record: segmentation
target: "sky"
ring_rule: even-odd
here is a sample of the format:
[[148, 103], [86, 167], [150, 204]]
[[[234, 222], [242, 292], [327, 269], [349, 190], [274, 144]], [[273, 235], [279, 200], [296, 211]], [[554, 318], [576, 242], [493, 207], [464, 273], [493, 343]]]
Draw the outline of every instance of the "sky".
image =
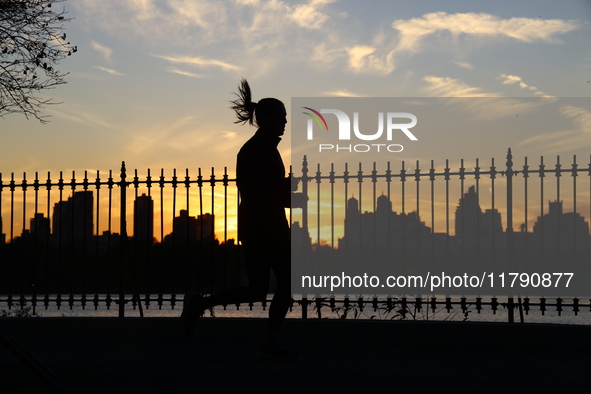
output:
[[[66, 85], [41, 93], [63, 103], [44, 110], [51, 118], [47, 125], [15, 113], [0, 120], [0, 174], [39, 172], [117, 170], [123, 160], [131, 169], [173, 172], [215, 167], [220, 174], [225, 166], [233, 175], [237, 150], [254, 133], [254, 128], [234, 124], [234, 114], [228, 107], [241, 77], [249, 79], [255, 100], [273, 96], [285, 102], [289, 113], [291, 97], [484, 97], [545, 98], [588, 97], [591, 91], [591, 0], [471, 1], [376, 1], [314, 0], [299, 1], [255, 0], [212, 1], [202, 0], [76, 0], [63, 3], [71, 20], [66, 26], [67, 37], [79, 52], [63, 60], [59, 68], [68, 73]], [[581, 105], [571, 108], [570, 125], [543, 136], [505, 136], [499, 146], [466, 141], [461, 133], [449, 135], [454, 163], [464, 156], [505, 158], [505, 146], [516, 146], [515, 155], [569, 155], [591, 151], [591, 138], [585, 138], [591, 124], [591, 109]], [[286, 163], [292, 162], [288, 126], [285, 140], [279, 147]]]

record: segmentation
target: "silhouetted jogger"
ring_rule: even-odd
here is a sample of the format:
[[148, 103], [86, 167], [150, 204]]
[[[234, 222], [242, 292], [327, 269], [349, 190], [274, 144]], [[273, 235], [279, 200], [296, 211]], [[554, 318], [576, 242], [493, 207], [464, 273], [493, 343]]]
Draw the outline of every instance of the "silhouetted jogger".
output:
[[264, 98], [257, 103], [252, 101], [250, 88], [247, 80], [242, 80], [237, 99], [231, 102], [238, 119], [236, 123], [256, 124], [258, 128], [254, 136], [247, 141], [238, 153], [236, 173], [237, 184], [240, 195], [240, 204], [238, 210], [239, 233], [238, 238], [242, 243], [245, 259], [245, 266], [249, 282], [248, 286], [229, 289], [205, 298], [195, 294], [185, 296], [181, 318], [188, 335], [192, 334], [197, 319], [207, 309], [217, 305], [228, 305], [238, 303], [260, 302], [266, 299], [269, 287], [271, 270], [276, 278], [276, 290], [269, 309], [269, 320], [267, 337], [261, 348], [263, 352], [282, 357], [296, 357], [297, 353], [281, 348], [277, 343], [277, 337], [283, 321], [291, 304], [290, 231], [284, 208], [290, 207], [291, 199], [290, 192], [291, 186], [290, 179], [285, 177], [285, 168], [277, 146], [284, 132], [287, 121], [285, 105], [275, 98]]

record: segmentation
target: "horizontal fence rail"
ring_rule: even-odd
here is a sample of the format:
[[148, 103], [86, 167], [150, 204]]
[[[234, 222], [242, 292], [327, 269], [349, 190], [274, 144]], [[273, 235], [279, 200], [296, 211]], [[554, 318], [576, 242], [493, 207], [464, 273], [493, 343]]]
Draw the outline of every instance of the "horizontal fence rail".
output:
[[[138, 174], [138, 169], [128, 173], [124, 162], [118, 174], [85, 171], [81, 179], [73, 171], [71, 178], [60, 172], [57, 178], [35, 176], [31, 178], [0, 175], [0, 302], [10, 309], [27, 305], [47, 309], [51, 304], [61, 308], [117, 308], [122, 318], [127, 304], [135, 309], [177, 307], [179, 295], [193, 290], [204, 295], [248, 282], [242, 264], [241, 246], [236, 242], [238, 194], [235, 181], [224, 168], [223, 175], [195, 170]], [[510, 151], [503, 165], [493, 159], [486, 165], [477, 158], [471, 167], [462, 160], [454, 166], [447, 159], [442, 169], [432, 160], [424, 171], [416, 161], [411, 167], [403, 161], [398, 169], [389, 163], [383, 168], [346, 165], [341, 169], [310, 165], [304, 157], [301, 174], [290, 174], [308, 200], [308, 205], [291, 213], [292, 242], [302, 242], [302, 249], [310, 248], [311, 258], [336, 263], [356, 255], [344, 252], [370, 244], [380, 229], [379, 215], [387, 211], [387, 231], [400, 237], [393, 245], [409, 264], [423, 261], [504, 266], [512, 260], [526, 261], [530, 265], [549, 262], [555, 250], [573, 249], [569, 259], [590, 263], [588, 221], [591, 204], [591, 164], [580, 166], [575, 158], [567, 165], [561, 164], [559, 156], [553, 164], [529, 164], [527, 157], [518, 168]], [[294, 300], [293, 306], [300, 305], [304, 319], [310, 313], [322, 318], [333, 312], [342, 317], [372, 311], [388, 318], [411, 318], [440, 312], [455, 313], [507, 310], [511, 322], [514, 309], [522, 313], [557, 311], [591, 311], [588, 295], [546, 298], [543, 294], [532, 297], [522, 292], [502, 298], [489, 294], [479, 295], [429, 294], [393, 294], [387, 297], [360, 297], [350, 293]]]

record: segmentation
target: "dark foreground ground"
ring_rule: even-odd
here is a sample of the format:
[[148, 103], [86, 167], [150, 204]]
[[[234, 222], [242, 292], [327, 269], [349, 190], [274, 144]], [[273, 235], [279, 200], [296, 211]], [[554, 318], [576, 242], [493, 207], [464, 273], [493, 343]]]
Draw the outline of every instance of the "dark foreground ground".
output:
[[5, 318], [0, 320], [0, 326], [60, 377], [59, 387], [51, 388], [35, 375], [5, 346], [0, 344], [0, 393], [318, 393], [349, 392], [460, 393], [591, 393], [591, 327], [579, 326], [485, 323], [355, 321], [324, 320], [287, 320], [284, 333], [285, 345], [301, 354], [297, 361], [286, 361], [264, 358], [258, 353], [258, 343], [265, 330], [265, 320], [208, 318], [200, 319], [195, 337], [189, 339], [182, 334], [178, 320], [169, 318]]

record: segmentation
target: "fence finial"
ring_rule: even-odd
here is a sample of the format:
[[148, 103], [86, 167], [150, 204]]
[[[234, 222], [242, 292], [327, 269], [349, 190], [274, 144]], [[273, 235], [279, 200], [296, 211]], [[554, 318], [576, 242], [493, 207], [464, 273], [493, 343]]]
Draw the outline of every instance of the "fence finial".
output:
[[125, 163], [126, 162], [122, 161], [120, 179], [121, 177], [121, 186], [127, 186], [127, 185], [125, 181], [126, 177], [126, 168]]

